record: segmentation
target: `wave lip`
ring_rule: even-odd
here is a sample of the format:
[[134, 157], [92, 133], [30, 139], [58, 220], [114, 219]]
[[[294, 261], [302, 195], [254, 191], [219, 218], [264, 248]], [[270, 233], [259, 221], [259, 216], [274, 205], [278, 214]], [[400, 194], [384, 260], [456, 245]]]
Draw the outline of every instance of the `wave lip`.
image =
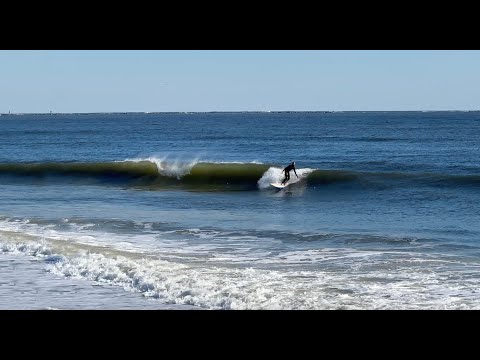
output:
[[198, 163], [198, 158], [190, 161], [179, 161], [181, 160], [167, 161], [166, 157], [159, 158], [153, 156], [146, 158], [139, 158], [127, 159], [121, 163], [126, 163], [131, 162], [139, 164], [147, 162], [155, 164], [157, 168], [158, 173], [163, 176], [170, 177], [174, 177], [178, 179], [189, 173], [194, 166]]

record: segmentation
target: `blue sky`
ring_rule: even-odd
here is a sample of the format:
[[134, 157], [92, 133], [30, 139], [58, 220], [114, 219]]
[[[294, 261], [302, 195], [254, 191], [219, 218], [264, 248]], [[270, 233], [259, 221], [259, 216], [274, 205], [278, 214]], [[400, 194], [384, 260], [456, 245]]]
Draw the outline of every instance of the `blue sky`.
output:
[[253, 50], [158, 50], [39, 50], [33, 51], [1, 50], [0, 55], [0, 113], [65, 112], [241, 111], [356, 111], [447, 110], [480, 110], [480, 51], [444, 50]]

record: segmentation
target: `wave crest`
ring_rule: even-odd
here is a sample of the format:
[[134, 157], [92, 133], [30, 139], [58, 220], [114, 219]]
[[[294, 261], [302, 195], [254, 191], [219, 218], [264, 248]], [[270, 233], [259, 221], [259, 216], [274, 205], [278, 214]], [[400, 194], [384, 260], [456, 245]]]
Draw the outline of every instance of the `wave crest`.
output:
[[[49, 182], [57, 183], [67, 182], [82, 185], [129, 186], [146, 188], [151, 190], [177, 187], [190, 190], [207, 191], [254, 190], [269, 188], [269, 183], [280, 182], [284, 175], [278, 166], [258, 163], [218, 162], [201, 162], [196, 159], [187, 161], [175, 160], [171, 161], [165, 158], [149, 157], [130, 159], [115, 162], [69, 163], [0, 163], [0, 182]], [[302, 186], [311, 187], [349, 183], [358, 186], [375, 189], [388, 186], [480, 187], [480, 175], [429, 174], [413, 173], [357, 172], [341, 170], [327, 170], [304, 168], [297, 169], [298, 179], [291, 173], [291, 183], [301, 182]]]

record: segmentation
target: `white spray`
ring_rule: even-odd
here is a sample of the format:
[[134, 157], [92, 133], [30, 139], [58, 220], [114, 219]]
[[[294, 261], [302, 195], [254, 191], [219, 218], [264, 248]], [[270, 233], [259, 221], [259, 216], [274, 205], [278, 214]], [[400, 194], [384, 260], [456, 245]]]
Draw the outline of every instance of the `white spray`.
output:
[[[264, 189], [269, 188], [271, 183], [281, 183], [285, 176], [281, 168], [270, 167], [263, 175], [258, 181], [258, 185], [260, 189]], [[298, 175], [298, 179], [293, 172], [291, 173], [289, 183], [296, 183], [300, 181], [309, 174], [316, 169], [307, 168], [303, 169], [295, 169]]]
[[139, 162], [146, 161], [153, 163], [157, 166], [158, 171], [160, 175], [171, 177], [175, 177], [178, 179], [190, 173], [191, 170], [199, 161], [198, 157], [190, 161], [183, 161], [179, 159], [175, 159], [172, 161], [167, 161], [167, 156], [159, 157], [151, 156], [146, 158], [140, 158], [126, 159], [125, 161]]

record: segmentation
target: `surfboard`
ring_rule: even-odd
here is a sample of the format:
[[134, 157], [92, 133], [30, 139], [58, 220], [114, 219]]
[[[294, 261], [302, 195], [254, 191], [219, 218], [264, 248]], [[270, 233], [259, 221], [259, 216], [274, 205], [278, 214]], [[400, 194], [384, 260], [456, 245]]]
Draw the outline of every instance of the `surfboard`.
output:
[[291, 183], [288, 183], [284, 185], [283, 185], [279, 183], [270, 183], [271, 186], [277, 189], [282, 189], [288, 186]]

